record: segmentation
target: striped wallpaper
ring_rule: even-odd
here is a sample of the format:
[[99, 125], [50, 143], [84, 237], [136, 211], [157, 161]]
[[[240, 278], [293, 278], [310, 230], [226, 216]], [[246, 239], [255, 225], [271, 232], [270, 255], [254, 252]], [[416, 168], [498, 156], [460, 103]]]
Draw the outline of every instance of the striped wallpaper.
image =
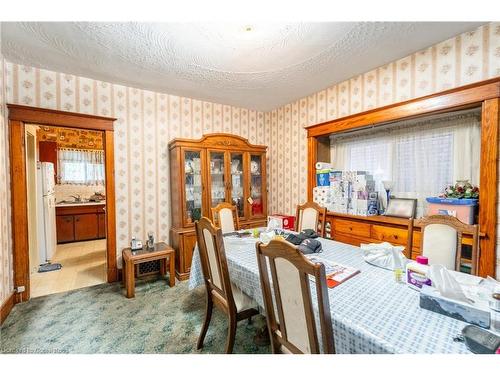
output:
[[[170, 223], [167, 142], [174, 137], [198, 138], [202, 133], [227, 132], [243, 136], [253, 143], [268, 145], [269, 197], [269, 212], [293, 213], [296, 204], [306, 199], [306, 164], [307, 150], [305, 126], [323, 122], [370, 109], [433, 93], [500, 75], [500, 23], [495, 22], [442, 42], [406, 57], [327, 88], [267, 113], [127, 87], [86, 78], [3, 62], [0, 55], [0, 84], [5, 90], [0, 90], [0, 104], [3, 111], [5, 102], [100, 115], [117, 117], [115, 137], [118, 248], [125, 246], [132, 234], [142, 238], [148, 230], [154, 230], [159, 239], [167, 240]], [[1, 241], [0, 262], [1, 302], [12, 290], [8, 168], [7, 152], [0, 153], [0, 207], [3, 213], [0, 217]], [[7, 150], [5, 121], [0, 117], [0, 148]]]
[[4, 70], [5, 63], [1, 53], [0, 47], [0, 304], [2, 304], [9, 295], [13, 289], [12, 280], [12, 265], [11, 242], [11, 225], [10, 202], [10, 186], [8, 156], [8, 133], [5, 119], [6, 115], [5, 99]]

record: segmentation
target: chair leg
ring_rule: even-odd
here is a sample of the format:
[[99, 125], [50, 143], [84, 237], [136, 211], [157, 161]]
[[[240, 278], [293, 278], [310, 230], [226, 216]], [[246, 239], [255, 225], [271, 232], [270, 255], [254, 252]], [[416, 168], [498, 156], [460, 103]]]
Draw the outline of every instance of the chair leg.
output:
[[226, 354], [230, 354], [232, 353], [235, 339], [237, 325], [236, 316], [231, 316], [230, 314], [229, 318], [228, 331], [228, 335], [226, 343]]
[[206, 310], [205, 317], [200, 335], [198, 339], [197, 345], [197, 349], [201, 349], [203, 346], [203, 342], [205, 337], [211, 320], [213, 307], [213, 303], [211, 298], [208, 294], [207, 297]]

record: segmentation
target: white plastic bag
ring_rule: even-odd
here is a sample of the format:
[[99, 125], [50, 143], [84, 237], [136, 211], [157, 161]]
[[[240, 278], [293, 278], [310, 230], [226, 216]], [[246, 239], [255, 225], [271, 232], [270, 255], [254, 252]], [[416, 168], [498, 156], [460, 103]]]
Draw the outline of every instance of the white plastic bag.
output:
[[397, 268], [404, 269], [408, 260], [403, 253], [404, 246], [394, 246], [389, 243], [385, 242], [378, 244], [373, 243], [371, 244], [361, 244], [360, 246], [363, 252], [363, 257], [366, 262], [385, 269], [392, 270]]

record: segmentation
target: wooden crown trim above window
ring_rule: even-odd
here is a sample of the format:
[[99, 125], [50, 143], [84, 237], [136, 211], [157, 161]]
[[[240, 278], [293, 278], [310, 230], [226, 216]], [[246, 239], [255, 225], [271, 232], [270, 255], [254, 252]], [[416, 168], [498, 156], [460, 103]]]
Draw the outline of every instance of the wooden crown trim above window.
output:
[[32, 123], [40, 125], [57, 126], [63, 126], [73, 128], [79, 128], [104, 131], [112, 131], [115, 118], [99, 116], [62, 111], [14, 104], [7, 104], [9, 115], [9, 120], [14, 121], [22, 121], [25, 123]]
[[500, 97], [500, 77], [495, 78], [459, 87], [406, 101], [393, 104], [346, 116], [322, 123], [311, 125], [306, 127], [308, 137], [315, 137], [327, 135], [370, 126], [379, 125], [393, 121], [399, 121], [413, 118], [432, 113], [435, 114], [441, 111], [448, 112], [455, 108], [456, 110], [477, 107], [485, 100]]

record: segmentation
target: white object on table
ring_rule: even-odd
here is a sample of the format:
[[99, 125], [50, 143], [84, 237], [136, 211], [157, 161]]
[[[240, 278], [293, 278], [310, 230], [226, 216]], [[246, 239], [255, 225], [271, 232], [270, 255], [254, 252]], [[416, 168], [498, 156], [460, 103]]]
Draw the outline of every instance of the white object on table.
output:
[[394, 246], [389, 243], [385, 242], [378, 244], [373, 243], [371, 244], [361, 244], [360, 246], [363, 251], [363, 257], [365, 261], [376, 266], [389, 270], [393, 270], [397, 268], [404, 269], [408, 260], [403, 254], [404, 246]]

